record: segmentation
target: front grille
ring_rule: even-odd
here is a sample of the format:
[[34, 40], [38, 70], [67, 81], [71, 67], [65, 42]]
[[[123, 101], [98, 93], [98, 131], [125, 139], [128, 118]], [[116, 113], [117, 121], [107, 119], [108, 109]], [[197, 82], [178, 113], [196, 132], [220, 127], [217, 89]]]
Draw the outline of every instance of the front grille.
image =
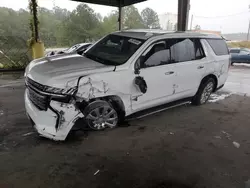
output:
[[[43, 91], [46, 86], [43, 85], [36, 82], [29, 78], [26, 78], [26, 83], [28, 90], [28, 96], [30, 100], [39, 110], [43, 110], [45, 111], [47, 110], [49, 105], [49, 100], [51, 98], [47, 95], [41, 93]], [[41, 92], [39, 92], [40, 90]]]
[[36, 82], [33, 80], [27, 77], [26, 78], [26, 83], [27, 85], [32, 87], [35, 88], [40, 91], [44, 91], [46, 86]]
[[39, 110], [43, 110], [46, 111], [48, 107], [49, 103], [49, 97], [45, 95], [42, 95], [40, 94], [28, 87], [28, 96], [30, 100]]

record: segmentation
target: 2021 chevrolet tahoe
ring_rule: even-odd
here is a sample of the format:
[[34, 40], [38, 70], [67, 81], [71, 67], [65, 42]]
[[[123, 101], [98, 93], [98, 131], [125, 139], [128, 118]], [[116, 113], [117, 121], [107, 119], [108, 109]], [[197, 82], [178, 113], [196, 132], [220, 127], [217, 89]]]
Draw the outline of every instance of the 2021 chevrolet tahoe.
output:
[[154, 30], [128, 30], [113, 33], [108, 35], [101, 39], [87, 50], [83, 55], [75, 54], [65, 54], [33, 60], [27, 67], [25, 74], [26, 80], [25, 103], [27, 113], [39, 134], [45, 137], [56, 140], [63, 140], [65, 139], [77, 120], [82, 119], [91, 128], [95, 130], [99, 130], [116, 127], [121, 119], [140, 111], [189, 97], [193, 104], [198, 105], [206, 103], [211, 93], [222, 87], [227, 79], [230, 62], [229, 52], [225, 41], [219, 36], [206, 34], [183, 32], [169, 32]]

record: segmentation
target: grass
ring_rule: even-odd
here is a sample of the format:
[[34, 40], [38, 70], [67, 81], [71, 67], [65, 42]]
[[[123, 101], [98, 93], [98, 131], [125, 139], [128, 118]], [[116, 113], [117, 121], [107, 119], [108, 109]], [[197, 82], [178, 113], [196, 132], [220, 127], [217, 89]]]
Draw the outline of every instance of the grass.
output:
[[250, 48], [250, 41], [242, 41], [240, 42], [231, 42], [227, 43], [229, 47], [234, 48], [238, 47], [243, 48]]

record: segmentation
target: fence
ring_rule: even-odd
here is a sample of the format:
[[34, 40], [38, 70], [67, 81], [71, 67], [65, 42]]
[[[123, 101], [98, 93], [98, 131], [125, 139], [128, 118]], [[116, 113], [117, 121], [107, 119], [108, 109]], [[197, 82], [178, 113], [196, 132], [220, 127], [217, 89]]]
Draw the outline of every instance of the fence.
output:
[[31, 58], [30, 52], [27, 45], [27, 40], [23, 39], [22, 37], [16, 36], [0, 36], [0, 69], [14, 69], [19, 68], [17, 69], [24, 68], [30, 62]]
[[[27, 40], [22, 37], [18, 36], [0, 36], [0, 70], [7, 69], [21, 69], [25, 68], [28, 63], [32, 60], [31, 53], [31, 52], [28, 48], [27, 44]], [[82, 39], [76, 40], [71, 40], [71, 38], [57, 38], [46, 35], [42, 33], [41, 33], [40, 37], [43, 42], [44, 42], [46, 48], [44, 53], [48, 53], [50, 51], [55, 51], [59, 50], [59, 51], [67, 48], [75, 44], [86, 42], [90, 42], [91, 40], [90, 39], [86, 40], [87, 39], [81, 40]], [[61, 42], [65, 40], [67, 42]]]

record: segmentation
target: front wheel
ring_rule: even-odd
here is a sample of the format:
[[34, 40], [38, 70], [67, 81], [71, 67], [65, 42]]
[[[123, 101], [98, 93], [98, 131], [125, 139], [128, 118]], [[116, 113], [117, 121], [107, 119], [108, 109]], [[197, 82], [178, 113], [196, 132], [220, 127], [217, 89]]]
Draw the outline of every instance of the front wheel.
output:
[[213, 78], [210, 78], [208, 79], [202, 83], [201, 84], [197, 93], [194, 97], [192, 101], [192, 103], [196, 105], [200, 105], [205, 104], [208, 100], [215, 87], [215, 82]]
[[117, 126], [118, 122], [118, 116], [117, 112], [110, 103], [100, 100], [101, 101], [96, 101], [91, 103], [87, 108], [84, 113], [86, 122], [89, 127], [94, 130], [103, 130], [106, 128], [113, 128]]

